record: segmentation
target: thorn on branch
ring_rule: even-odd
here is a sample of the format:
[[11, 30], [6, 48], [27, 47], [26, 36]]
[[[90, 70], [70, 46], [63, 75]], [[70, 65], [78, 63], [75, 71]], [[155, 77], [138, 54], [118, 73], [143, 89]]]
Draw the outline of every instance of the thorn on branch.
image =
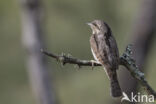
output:
[[[147, 89], [146, 91], [150, 94], [154, 95], [155, 99], [156, 97], [156, 93], [151, 87], [146, 80], [143, 72], [141, 72], [135, 62], [134, 58], [132, 58], [132, 44], [131, 44], [127, 46], [125, 51], [121, 57], [120, 58], [120, 65], [122, 65], [126, 67], [131, 74], [141, 85]], [[41, 48], [41, 52], [48, 56], [49, 56], [56, 59], [57, 60], [62, 63], [63, 67], [66, 63], [70, 64], [74, 64], [78, 66], [80, 69], [82, 65], [83, 66], [91, 66], [92, 68], [92, 69], [96, 66], [101, 66], [101, 64], [94, 60], [82, 60], [72, 57], [72, 55], [68, 54], [67, 53], [67, 57], [63, 52], [61, 55], [56, 55], [52, 53], [47, 52], [42, 49]]]

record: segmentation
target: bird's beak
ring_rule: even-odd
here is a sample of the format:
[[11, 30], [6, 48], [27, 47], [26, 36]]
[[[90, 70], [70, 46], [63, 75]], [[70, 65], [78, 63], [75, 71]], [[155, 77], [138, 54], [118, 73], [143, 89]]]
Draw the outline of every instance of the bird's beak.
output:
[[93, 24], [91, 23], [85, 23], [90, 26]]

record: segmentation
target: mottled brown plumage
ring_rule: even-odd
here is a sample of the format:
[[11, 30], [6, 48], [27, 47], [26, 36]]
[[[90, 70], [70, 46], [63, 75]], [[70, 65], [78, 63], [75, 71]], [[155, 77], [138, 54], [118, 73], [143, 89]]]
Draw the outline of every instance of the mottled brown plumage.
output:
[[112, 34], [110, 27], [104, 22], [100, 20], [95, 20], [92, 22], [87, 24], [91, 27], [93, 33], [90, 39], [90, 43], [93, 56], [94, 56], [95, 60], [102, 64], [102, 65], [104, 68], [107, 75], [110, 80], [111, 90], [111, 95], [114, 97], [118, 97], [122, 95], [122, 93], [118, 82], [116, 70], [118, 69], [119, 59], [119, 54], [116, 42]]

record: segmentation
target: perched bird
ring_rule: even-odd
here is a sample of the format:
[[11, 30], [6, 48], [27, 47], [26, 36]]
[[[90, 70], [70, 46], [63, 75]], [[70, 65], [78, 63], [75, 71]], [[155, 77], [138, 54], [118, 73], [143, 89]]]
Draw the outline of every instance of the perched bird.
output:
[[90, 40], [91, 50], [95, 60], [100, 63], [103, 67], [110, 81], [110, 83], [111, 93], [112, 97], [120, 97], [122, 94], [120, 86], [118, 81], [117, 76], [116, 70], [118, 69], [119, 59], [119, 54], [117, 45], [116, 41], [113, 36], [110, 27], [104, 21], [100, 20], [95, 20], [87, 24], [91, 27], [92, 31], [92, 37], [91, 35]]

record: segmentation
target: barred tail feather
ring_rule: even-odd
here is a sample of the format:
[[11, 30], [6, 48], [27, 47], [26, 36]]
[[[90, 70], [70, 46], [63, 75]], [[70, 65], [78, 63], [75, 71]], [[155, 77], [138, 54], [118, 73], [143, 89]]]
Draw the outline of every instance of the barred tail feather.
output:
[[118, 81], [116, 70], [110, 70], [112, 69], [107, 66], [107, 68], [104, 67], [106, 66], [103, 66], [106, 73], [110, 81], [110, 82], [111, 96], [114, 97], [118, 97], [122, 96], [122, 92]]
[[114, 97], [118, 97], [122, 96], [122, 93], [118, 80], [111, 80], [110, 84], [111, 90], [111, 96]]

